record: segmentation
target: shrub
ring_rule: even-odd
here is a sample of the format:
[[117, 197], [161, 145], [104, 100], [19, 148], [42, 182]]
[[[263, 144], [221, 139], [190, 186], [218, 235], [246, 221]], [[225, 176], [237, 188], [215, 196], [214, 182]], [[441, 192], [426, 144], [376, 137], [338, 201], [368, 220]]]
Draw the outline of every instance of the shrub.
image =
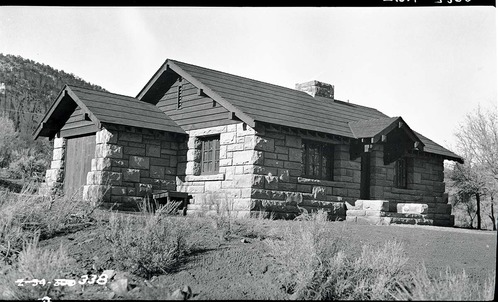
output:
[[250, 217], [242, 218], [235, 218], [232, 223], [230, 232], [233, 235], [250, 238], [254, 238], [262, 240], [269, 238], [279, 238], [276, 229], [276, 224], [273, 213], [264, 212], [260, 211], [255, 213]]
[[313, 214], [304, 214], [300, 216], [301, 221], [295, 221], [291, 223], [284, 233], [281, 240], [269, 240], [267, 241], [277, 261], [285, 267], [285, 271], [280, 276], [279, 281], [286, 292], [292, 294], [296, 297], [304, 297], [303, 294], [312, 283], [317, 272], [321, 270], [325, 260], [335, 255], [342, 248], [345, 243], [341, 238], [331, 238], [327, 229], [327, 214], [321, 210]]
[[341, 300], [346, 299], [362, 300], [369, 299], [383, 300], [391, 298], [391, 293], [396, 291], [397, 285], [396, 281], [404, 278], [402, 268], [408, 259], [404, 257], [401, 244], [389, 241], [383, 246], [377, 248], [370, 246], [363, 246], [360, 256], [356, 258], [346, 254], [345, 251], [348, 245], [342, 237], [336, 238], [330, 237], [327, 225], [333, 222], [327, 221], [327, 214], [321, 210], [316, 213], [301, 215], [283, 236], [283, 242], [275, 240], [269, 241], [273, 254], [285, 268], [286, 272], [280, 275], [280, 281], [283, 288], [296, 299], [337, 299]]
[[232, 234], [233, 230], [234, 221], [236, 220], [236, 213], [234, 210], [234, 206], [233, 199], [227, 193], [211, 192], [207, 192], [203, 197], [202, 209], [206, 215], [212, 219], [212, 224], [215, 229], [218, 233], [220, 239], [228, 240]]
[[407, 261], [401, 244], [395, 241], [387, 241], [383, 246], [375, 247], [364, 245], [360, 256], [356, 259], [345, 256], [344, 252], [340, 252], [330, 259], [324, 261], [324, 265], [321, 266], [307, 290], [303, 292], [303, 296], [307, 298], [311, 297], [314, 299], [334, 299], [373, 300], [383, 300], [392, 299], [392, 296], [398, 288], [398, 282], [402, 282], [407, 278], [407, 274], [402, 270]]
[[352, 246], [345, 244], [343, 238], [329, 238], [327, 228], [328, 223], [323, 212], [315, 214], [305, 214], [300, 217], [301, 221], [291, 225], [283, 235], [282, 240], [268, 240], [273, 256], [282, 264], [284, 271], [279, 277], [279, 281], [284, 290], [291, 294], [293, 299], [328, 300], [493, 300], [495, 281], [494, 275], [489, 277], [484, 287], [480, 287], [463, 272], [459, 274], [452, 273], [448, 268], [445, 274], [440, 274], [439, 278], [429, 278], [424, 265], [413, 273], [406, 270], [405, 265], [408, 261], [401, 243], [394, 241], [388, 241], [379, 246], [364, 245], [357, 257], [353, 256]]
[[11, 155], [13, 148], [15, 139], [17, 135], [12, 120], [5, 116], [0, 116], [0, 130], [1, 128], [0, 135], [0, 167], [6, 167], [10, 161]]
[[82, 223], [90, 223], [93, 211], [98, 205], [92, 206], [79, 200], [77, 201], [67, 197], [59, 197], [51, 198], [34, 194], [38, 183], [28, 183], [19, 194], [7, 191], [0, 191], [0, 256], [5, 257], [7, 261], [14, 253], [19, 252], [22, 248], [22, 242], [26, 239], [32, 239], [34, 233], [39, 233], [42, 239], [49, 238], [60, 232], [66, 231], [74, 225], [78, 225]]
[[[70, 258], [67, 252], [61, 245], [57, 251], [43, 250], [38, 247], [38, 243], [39, 237], [35, 234], [34, 238], [25, 242], [23, 250], [19, 254], [18, 261], [7, 269], [3, 274], [0, 274], [0, 291], [3, 295], [0, 298], [7, 299], [34, 300], [48, 295], [52, 298], [59, 298], [65, 287], [54, 287], [53, 280], [66, 278], [70, 275], [70, 271], [75, 265], [74, 259]], [[47, 284], [34, 286], [31, 284], [24, 284], [24, 286], [19, 286], [14, 282], [20, 279], [31, 280], [36, 279], [40, 280], [45, 279]]]
[[40, 154], [36, 154], [28, 149], [21, 149], [23, 150], [13, 152], [12, 157], [14, 159], [9, 165], [8, 170], [11, 177], [15, 178], [30, 179], [34, 179], [38, 181], [42, 180], [48, 165], [48, 162]]
[[146, 278], [150, 278], [155, 275], [163, 274], [173, 270], [178, 263], [189, 251], [193, 244], [187, 241], [187, 237], [192, 229], [189, 224], [189, 220], [185, 217], [173, 217], [164, 215], [161, 208], [154, 213], [150, 213], [144, 212], [139, 216], [132, 214], [111, 213], [109, 220], [109, 224], [106, 234], [106, 239], [110, 241], [114, 259], [121, 262], [123, 266], [138, 275]]
[[444, 274], [440, 273], [439, 278], [430, 278], [425, 267], [425, 265], [410, 274], [412, 278], [411, 281], [401, 284], [395, 299], [402, 300], [419, 300], [462, 301], [491, 301], [494, 299], [495, 279], [494, 275], [489, 276], [484, 286], [482, 287], [469, 278], [464, 271], [457, 273], [452, 272], [448, 267]]

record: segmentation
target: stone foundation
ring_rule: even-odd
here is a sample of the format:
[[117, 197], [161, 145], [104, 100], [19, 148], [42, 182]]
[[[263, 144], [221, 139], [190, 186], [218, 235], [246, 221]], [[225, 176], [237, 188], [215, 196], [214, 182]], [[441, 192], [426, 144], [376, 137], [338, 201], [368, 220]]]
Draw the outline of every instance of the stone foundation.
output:
[[[399, 224], [405, 224], [428, 225], [453, 227], [454, 223], [454, 215], [451, 215], [451, 204], [442, 204], [437, 207], [435, 211], [430, 210], [427, 204], [411, 203], [403, 203], [397, 204], [397, 208], [396, 212], [388, 211], [392, 207], [390, 201], [382, 200], [357, 200], [354, 205], [346, 203], [347, 210], [346, 213], [346, 221], [359, 223], [380, 225]], [[447, 202], [447, 193], [445, 197]]]
[[[411, 158], [412, 165], [407, 166], [407, 188], [396, 188], [394, 184], [395, 162], [384, 166], [383, 151], [383, 145], [374, 145], [371, 155], [371, 186], [370, 193], [371, 199], [384, 200], [389, 200], [389, 209], [385, 212], [400, 214], [418, 214], [424, 217], [421, 221], [429, 221], [431, 225], [449, 226], [453, 226], [454, 218], [451, 214], [451, 206], [448, 202], [448, 196], [445, 192], [444, 173], [443, 159], [439, 158], [413, 155]], [[418, 209], [424, 209], [422, 213], [413, 212], [415, 207]], [[406, 220], [410, 223], [419, 223], [420, 221], [412, 220]]]

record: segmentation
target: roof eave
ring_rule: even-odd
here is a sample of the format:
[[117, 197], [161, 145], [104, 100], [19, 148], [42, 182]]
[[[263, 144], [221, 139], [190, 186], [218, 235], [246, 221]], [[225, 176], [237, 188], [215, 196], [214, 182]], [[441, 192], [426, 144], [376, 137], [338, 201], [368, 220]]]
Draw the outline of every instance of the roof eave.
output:
[[50, 117], [57, 106], [60, 103], [64, 96], [64, 93], [65, 89], [69, 86], [65, 85], [64, 86], [60, 91], [58, 95], [52, 103], [50, 107], [45, 114], [35, 130], [33, 134], [35, 141], [39, 136], [40, 134], [43, 129], [43, 125], [47, 122], [48, 118]]
[[168, 64], [168, 60], [166, 60], [157, 71], [156, 71], [152, 77], [136, 96], [137, 99], [142, 101], [142, 99], [156, 82], [161, 75], [167, 70]]
[[49, 122], [48, 121], [55, 111], [64, 98], [65, 96], [69, 96], [85, 113], [87, 113], [91, 121], [100, 129], [101, 127], [101, 123], [99, 120], [87, 107], [77, 96], [71, 89], [67, 84], [61, 90], [49, 109], [37, 127], [33, 134], [35, 140], [41, 135], [45, 125]]

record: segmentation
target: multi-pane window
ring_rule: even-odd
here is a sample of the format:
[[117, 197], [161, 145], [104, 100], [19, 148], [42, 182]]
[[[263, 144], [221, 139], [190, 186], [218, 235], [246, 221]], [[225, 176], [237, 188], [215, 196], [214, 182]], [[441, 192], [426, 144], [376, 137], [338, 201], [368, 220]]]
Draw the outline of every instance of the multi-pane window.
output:
[[407, 188], [407, 158], [402, 157], [395, 162], [395, 170], [394, 177], [395, 187], [400, 188]]
[[219, 169], [220, 141], [219, 136], [212, 136], [208, 137], [200, 138], [201, 142], [201, 174], [207, 174], [218, 173]]
[[302, 171], [302, 175], [306, 177], [323, 179], [328, 180], [333, 180], [333, 145], [324, 143], [311, 141], [302, 140], [302, 160], [303, 166]]

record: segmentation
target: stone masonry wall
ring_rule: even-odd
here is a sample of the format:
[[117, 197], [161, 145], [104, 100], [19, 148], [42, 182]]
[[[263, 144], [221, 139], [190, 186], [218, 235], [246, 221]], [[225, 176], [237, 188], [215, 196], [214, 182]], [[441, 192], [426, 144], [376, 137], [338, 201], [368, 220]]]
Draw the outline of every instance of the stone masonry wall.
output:
[[[301, 137], [295, 134], [285, 133], [262, 128], [254, 129], [241, 123], [235, 125], [228, 125], [188, 131], [189, 139], [186, 150], [180, 150], [187, 154], [186, 162], [179, 164], [179, 171], [185, 170], [185, 175], [180, 175], [177, 179], [177, 190], [192, 194], [193, 198], [189, 207], [189, 212], [213, 212], [224, 203], [231, 203], [231, 209], [243, 217], [253, 212], [261, 211], [274, 213], [277, 218], [292, 218], [305, 210], [312, 211], [322, 208], [330, 213], [330, 218], [345, 218], [344, 200], [352, 202], [360, 197], [360, 160], [350, 161], [349, 146], [344, 144], [335, 146], [334, 159], [334, 182], [301, 177], [302, 163]], [[220, 166], [218, 175], [200, 175], [200, 137], [220, 134]]]
[[265, 142], [261, 147], [265, 158], [251, 169], [261, 181], [255, 182], [251, 194], [255, 209], [273, 213], [278, 218], [292, 218], [306, 210], [308, 212], [323, 209], [327, 211], [330, 219], [345, 219], [344, 201], [353, 201], [360, 197], [360, 168], [361, 164], [360, 160], [350, 161], [349, 146], [344, 144], [338, 144], [334, 146], [334, 181], [305, 178], [301, 176], [302, 166], [302, 139], [298, 134], [286, 133], [268, 129], [263, 129], [257, 133], [257, 140]]
[[106, 125], [96, 135], [96, 145], [95, 156], [91, 164], [91, 170], [87, 176], [87, 183], [84, 187], [83, 198], [93, 202], [100, 200], [104, 201], [104, 206], [109, 207], [113, 205], [115, 209], [126, 210], [136, 209], [136, 203], [141, 201], [143, 196], [156, 190], [176, 190], [176, 181], [178, 157], [178, 150], [181, 146], [184, 139], [175, 137], [169, 133], [133, 127], [110, 125]]
[[383, 145], [375, 145], [371, 154], [371, 199], [384, 200], [389, 200], [389, 212], [403, 212], [403, 203], [416, 203], [423, 204], [425, 208], [422, 214], [429, 214], [426, 218], [433, 219], [435, 225], [453, 225], [453, 217], [451, 214], [451, 204], [448, 204], [448, 198], [445, 193], [444, 172], [443, 160], [439, 158], [418, 156], [412, 158], [413, 165], [408, 165], [407, 170], [407, 189], [396, 188], [394, 185], [394, 180], [395, 162], [384, 166], [383, 155]]
[[[190, 136], [186, 147], [179, 152], [186, 155], [185, 161], [178, 164], [179, 174], [177, 180], [177, 191], [190, 193], [193, 197], [188, 208], [190, 213], [213, 213], [227, 207], [239, 216], [248, 216], [254, 207], [251, 201], [251, 186], [262, 182], [261, 177], [253, 175], [253, 164], [262, 163], [263, 153], [258, 146], [262, 143], [256, 139], [255, 130], [242, 123], [187, 131]], [[220, 134], [220, 150], [219, 173], [213, 174], [201, 175], [200, 163], [201, 157], [201, 144], [200, 137]]]
[[50, 169], [47, 170], [45, 176], [45, 181], [40, 188], [40, 193], [43, 195], [58, 195], [63, 194], [64, 172], [64, 161], [66, 149], [66, 138], [58, 138], [54, 138], [53, 157], [51, 163]]

